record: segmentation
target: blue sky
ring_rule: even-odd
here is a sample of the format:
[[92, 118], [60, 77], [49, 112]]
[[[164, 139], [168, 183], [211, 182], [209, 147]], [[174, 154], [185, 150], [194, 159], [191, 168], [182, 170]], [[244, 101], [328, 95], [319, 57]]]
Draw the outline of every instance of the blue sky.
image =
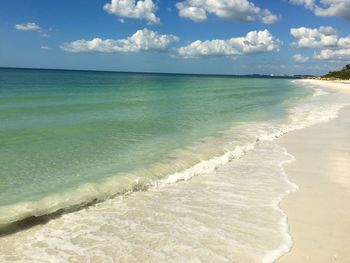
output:
[[213, 74], [248, 74], [252, 73], [271, 74], [321, 74], [340, 67], [350, 62], [350, 0], [328, 0], [327, 4], [318, 0], [274, 0], [270, 1], [256, 0], [175, 0], [171, 1], [151, 0], [59, 0], [2, 0], [0, 4], [0, 67], [23, 67], [156, 72], [206, 73]]

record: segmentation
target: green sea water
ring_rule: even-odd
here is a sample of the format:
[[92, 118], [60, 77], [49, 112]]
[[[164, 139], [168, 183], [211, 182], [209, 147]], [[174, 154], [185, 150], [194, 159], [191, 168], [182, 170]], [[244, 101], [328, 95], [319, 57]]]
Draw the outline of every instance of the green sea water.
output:
[[[283, 118], [290, 102], [312, 94], [311, 90], [297, 87], [288, 79], [187, 75], [124, 73], [79, 71], [4, 69], [0, 70], [0, 207], [7, 207], [24, 202], [38, 201], [53, 194], [59, 194], [74, 190], [87, 183], [97, 183], [108, 178], [151, 177], [158, 178], [172, 171], [180, 171], [192, 165], [203, 158], [211, 158], [210, 154], [197, 152], [198, 156], [190, 161], [181, 158], [188, 149], [195, 149], [209, 138], [219, 138], [232, 127], [242, 122], [263, 121]], [[208, 148], [215, 148], [214, 143]]]

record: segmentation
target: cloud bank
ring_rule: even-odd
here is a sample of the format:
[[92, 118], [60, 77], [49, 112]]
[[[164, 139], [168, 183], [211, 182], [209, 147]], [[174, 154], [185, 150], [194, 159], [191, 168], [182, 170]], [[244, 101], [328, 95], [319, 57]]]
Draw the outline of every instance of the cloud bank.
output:
[[268, 30], [264, 30], [262, 31], [252, 31], [248, 33], [243, 37], [238, 37], [225, 40], [215, 39], [217, 40], [208, 40], [204, 41], [198, 40], [193, 42], [186, 46], [181, 47], [177, 50], [179, 55], [185, 58], [195, 58], [207, 56], [231, 56], [233, 57], [246, 54], [261, 53], [267, 52], [278, 51], [281, 43], [279, 40], [272, 36]]
[[72, 42], [64, 43], [61, 47], [64, 51], [77, 53], [78, 52], [88, 52], [111, 53], [134, 53], [142, 51], [162, 51], [167, 50], [170, 44], [179, 40], [178, 36], [170, 35], [162, 35], [157, 32], [146, 29], [142, 29], [144, 30], [139, 30], [131, 36], [126, 39], [112, 40], [114, 39], [105, 39], [95, 38], [91, 40], [77, 40]]
[[208, 14], [212, 14], [222, 19], [230, 20], [234, 20], [244, 22], [252, 22], [257, 20], [257, 19], [266, 24], [272, 24], [277, 22], [280, 18], [279, 16], [274, 14], [267, 9], [262, 9], [258, 7], [251, 2], [247, 0], [185, 0], [176, 4], [176, 7], [179, 11], [179, 15], [182, 17], [188, 18], [196, 22], [202, 22], [208, 20]]

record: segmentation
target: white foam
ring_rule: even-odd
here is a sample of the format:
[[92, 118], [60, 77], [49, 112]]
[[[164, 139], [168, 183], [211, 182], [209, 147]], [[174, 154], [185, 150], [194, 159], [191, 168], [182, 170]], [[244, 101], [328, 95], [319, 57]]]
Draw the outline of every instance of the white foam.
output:
[[234, 150], [227, 152], [221, 156], [215, 157], [211, 159], [203, 161], [183, 171], [176, 173], [170, 175], [156, 183], [156, 186], [160, 186], [163, 184], [169, 184], [184, 180], [188, 180], [195, 176], [212, 172], [214, 172], [218, 167], [227, 163], [234, 159], [238, 159], [242, 157], [247, 151], [252, 150], [255, 146], [256, 142], [252, 143], [248, 143], [242, 146], [236, 146]]
[[313, 96], [320, 96], [329, 94], [329, 93], [321, 89], [317, 88], [315, 88], [315, 94], [314, 92]]
[[300, 188], [296, 184], [290, 181], [287, 174], [284, 169], [284, 165], [291, 162], [295, 161], [295, 157], [287, 152], [287, 151], [284, 147], [283, 149], [285, 153], [291, 159], [282, 161], [279, 164], [281, 171], [281, 173], [285, 180], [291, 187], [289, 190], [275, 199], [274, 205], [277, 210], [282, 214], [282, 217], [279, 225], [284, 237], [285, 242], [281, 244], [278, 248], [270, 251], [264, 256], [262, 262], [265, 263], [270, 263], [274, 262], [283, 255], [288, 252], [289, 252], [293, 245], [293, 241], [291, 236], [289, 232], [289, 227], [288, 220], [287, 216], [281, 208], [280, 204], [284, 197], [293, 192], [298, 190]]

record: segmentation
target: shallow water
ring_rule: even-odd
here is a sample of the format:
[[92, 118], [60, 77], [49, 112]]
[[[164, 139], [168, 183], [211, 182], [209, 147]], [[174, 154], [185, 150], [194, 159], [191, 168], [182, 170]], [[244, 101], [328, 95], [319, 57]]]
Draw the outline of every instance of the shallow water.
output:
[[0, 225], [34, 215], [41, 215], [74, 205], [86, 203], [96, 199], [103, 200], [110, 196], [145, 187], [163, 177], [190, 167], [201, 161], [220, 155], [236, 146], [229, 144], [237, 134], [228, 133], [232, 128], [243, 122], [277, 119], [286, 115], [286, 106], [290, 100], [297, 100], [310, 94], [310, 90], [297, 88], [289, 80], [156, 74], [147, 74], [38, 70], [0, 69], [0, 181], [0, 209], [4, 208], [0, 218]]
[[[283, 168], [284, 163], [293, 161], [293, 157], [286, 150], [275, 143], [274, 139], [286, 133], [335, 118], [341, 108], [350, 103], [348, 98], [336, 93], [311, 89], [289, 80], [265, 80], [225, 78], [224, 83], [231, 81], [233, 86], [255, 83], [256, 87], [275, 84], [278, 92], [285, 93], [278, 100], [270, 100], [270, 105], [247, 107], [251, 110], [241, 115], [222, 111], [222, 116], [215, 112], [226, 105], [206, 109], [213, 122], [198, 121], [199, 131], [195, 125], [189, 130], [181, 130], [182, 135], [172, 134], [176, 140], [176, 146], [165, 157], [156, 151], [163, 149], [161, 144], [144, 145], [144, 150], [160, 154], [158, 160], [145, 169], [136, 169], [135, 173], [107, 177], [97, 183], [93, 180], [77, 186], [73, 193], [66, 191], [36, 201], [22, 202], [0, 208], [0, 214], [4, 221], [18, 217], [20, 211], [24, 217], [34, 213], [45, 214], [49, 209], [69, 206], [74, 201], [88, 200], [104, 193], [111, 196], [121, 189], [130, 189], [127, 193], [117, 195], [103, 202], [86, 207], [78, 211], [67, 213], [46, 223], [0, 237], [0, 262], [229, 262], [272, 262], [288, 250], [292, 244], [285, 215], [278, 207], [280, 200], [290, 192], [298, 188], [288, 180]], [[193, 139], [188, 145], [186, 140], [188, 135]], [[287, 92], [279, 91], [286, 85]], [[231, 116], [245, 116], [249, 116], [235, 119]], [[212, 98], [206, 98], [215, 100], [216, 95], [212, 93]], [[203, 86], [211, 82], [207, 78]], [[192, 138], [188, 133], [197, 135]], [[227, 87], [229, 93], [232, 88]]]

